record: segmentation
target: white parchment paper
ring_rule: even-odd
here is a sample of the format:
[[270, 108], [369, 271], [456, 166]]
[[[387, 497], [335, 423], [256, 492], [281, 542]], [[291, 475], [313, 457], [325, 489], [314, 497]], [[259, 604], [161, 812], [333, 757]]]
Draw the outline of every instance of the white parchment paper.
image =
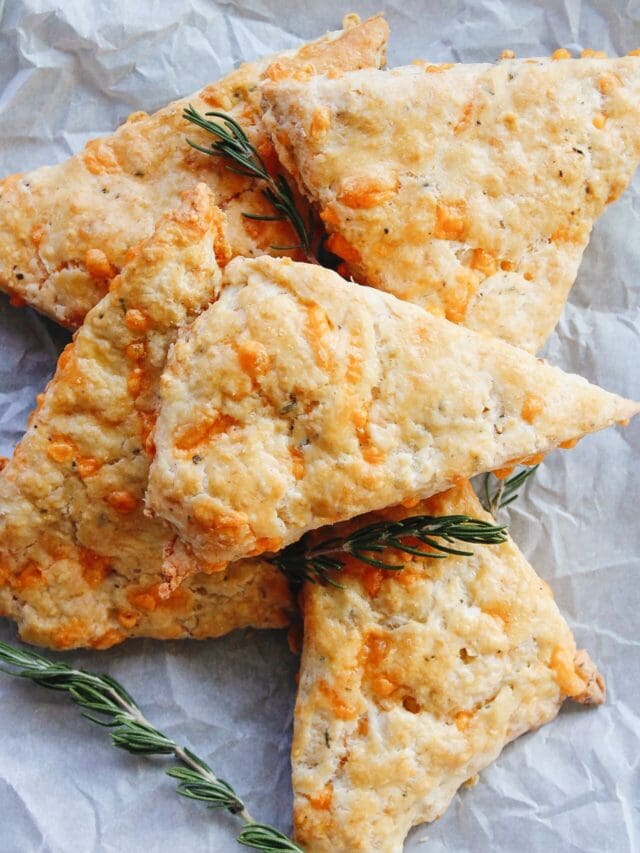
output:
[[[60, 160], [79, 149], [88, 138], [110, 131], [134, 109], [150, 111], [219, 77], [240, 61], [291, 46], [339, 26], [343, 14], [354, 7], [363, 17], [384, 8], [391, 26], [390, 64], [402, 64], [419, 57], [437, 61], [494, 60], [506, 46], [521, 56], [548, 54], [557, 47], [590, 47], [621, 55], [640, 45], [639, 0], [454, 0], [297, 3], [293, 0], [57, 0], [0, 0], [0, 176]], [[511, 531], [540, 574], [550, 581], [581, 645], [587, 646], [608, 680], [608, 704], [596, 710], [566, 708], [556, 722], [511, 744], [475, 787], [461, 792], [444, 818], [412, 832], [405, 849], [466, 852], [640, 851], [640, 423], [624, 431], [609, 431], [587, 439], [572, 452], [552, 454], [510, 514]], [[104, 732], [80, 719], [63, 697], [0, 677], [0, 853], [236, 851], [233, 819], [177, 797], [158, 760], [139, 760], [111, 748]], [[64, 655], [73, 664], [110, 672], [131, 689], [150, 718], [172, 736], [190, 745], [235, 785], [257, 817], [289, 829], [291, 802], [288, 753], [297, 664], [280, 632], [243, 632], [214, 642], [133, 642], [108, 651]], [[622, 394], [640, 399], [640, 178], [598, 223], [562, 322], [546, 350], [552, 361]], [[10, 453], [68, 335], [31, 311], [12, 309], [0, 295], [0, 454]], [[0, 619], [0, 639], [15, 642], [15, 628]]]

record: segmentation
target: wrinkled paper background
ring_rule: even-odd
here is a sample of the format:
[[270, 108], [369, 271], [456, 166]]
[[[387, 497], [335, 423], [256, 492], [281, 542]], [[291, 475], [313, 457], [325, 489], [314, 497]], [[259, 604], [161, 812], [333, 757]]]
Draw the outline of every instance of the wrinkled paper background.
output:
[[[307, 11], [294, 0], [209, 1], [205, 0], [0, 0], [0, 176], [59, 161], [78, 150], [88, 138], [110, 132], [134, 109], [150, 111], [219, 77], [240, 61], [286, 48], [339, 26], [343, 14], [354, 7], [363, 17], [384, 7], [391, 25], [390, 64], [403, 64], [417, 57], [438, 61], [493, 61], [506, 46], [522, 57], [549, 53], [559, 46], [603, 49], [616, 56], [640, 45], [640, 1], [542, 0], [398, 0], [315, 4]], [[512, 533], [539, 572], [549, 581], [582, 646], [587, 646], [608, 680], [608, 702], [597, 711], [567, 707], [555, 723], [512, 744], [472, 789], [462, 791], [440, 822], [413, 830], [405, 850], [548, 853], [552, 851], [640, 851], [640, 594], [639, 571], [640, 423], [627, 430], [594, 435], [570, 453], [552, 454], [508, 516]], [[177, 797], [159, 759], [136, 759], [111, 748], [103, 731], [81, 720], [64, 698], [0, 676], [0, 853], [110, 851], [236, 851], [233, 819]], [[288, 829], [290, 825], [289, 745], [297, 665], [282, 633], [244, 631], [214, 642], [133, 642], [107, 652], [65, 654], [74, 664], [110, 672], [131, 689], [151, 721], [201, 754], [242, 793], [254, 815]], [[622, 394], [640, 399], [640, 174], [631, 189], [598, 222], [562, 322], [546, 350], [552, 361]], [[0, 294], [0, 453], [8, 454], [20, 436], [36, 395], [48, 379], [67, 334], [29, 310], [14, 310]], [[14, 627], [0, 619], [0, 639], [15, 641]]]

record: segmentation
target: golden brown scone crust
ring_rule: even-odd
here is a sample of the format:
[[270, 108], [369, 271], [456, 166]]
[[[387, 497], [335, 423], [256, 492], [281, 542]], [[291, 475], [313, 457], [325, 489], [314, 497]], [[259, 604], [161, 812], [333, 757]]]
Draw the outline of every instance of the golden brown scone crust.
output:
[[500, 468], [631, 416], [639, 407], [500, 341], [469, 331], [382, 292], [346, 282], [337, 274], [319, 266], [266, 257], [234, 260], [225, 268], [223, 293], [175, 343], [162, 379], [162, 401], [155, 434], [157, 452], [150, 471], [148, 498], [149, 507], [171, 523], [200, 559], [213, 564], [276, 550], [298, 539], [305, 531], [414, 498], [425, 498], [479, 472]]
[[17, 621], [23, 640], [60, 649], [89, 645], [100, 649], [134, 636], [168, 638], [216, 636], [241, 626], [278, 627], [285, 625], [291, 596], [284, 578], [269, 564], [253, 559], [214, 575], [195, 574], [172, 596], [162, 598], [162, 564], [177, 550], [169, 525], [144, 515], [143, 498], [153, 446], [149, 434], [153, 423], [160, 373], [178, 326], [192, 319], [217, 295], [221, 281], [220, 263], [227, 261], [228, 249], [222, 233], [223, 218], [206, 186], [200, 185], [186, 195], [182, 205], [162, 218], [153, 236], [134, 249], [112, 289], [87, 316], [85, 323], [60, 358], [56, 374], [41, 399], [27, 431], [0, 479], [0, 613]]
[[[604, 701], [604, 684], [584, 651], [577, 654], [573, 635], [557, 609], [550, 591], [511, 540], [500, 546], [469, 546], [475, 555], [434, 560], [385, 554], [407, 568], [396, 574], [350, 562], [338, 579], [343, 589], [306, 584], [303, 595], [304, 639], [292, 754], [295, 834], [307, 853], [400, 853], [410, 827], [443, 814], [458, 787], [492, 762], [510, 740], [553, 719], [565, 697], [594, 702]], [[395, 509], [344, 525], [343, 532], [382, 518], [399, 518], [420, 513], [441, 515], [461, 513], [489, 520], [468, 483], [407, 510]]]
[[137, 111], [113, 135], [89, 142], [82, 152], [54, 167], [44, 167], [25, 175], [12, 175], [0, 184], [0, 288], [12, 294], [14, 304], [28, 303], [68, 327], [78, 327], [87, 311], [105, 294], [109, 280], [123, 266], [126, 250], [151, 234], [157, 218], [176, 204], [182, 192], [202, 180], [215, 191], [217, 203], [227, 212], [232, 253], [249, 256], [269, 251], [269, 245], [289, 245], [297, 241], [286, 223], [258, 222], [244, 218], [241, 213], [272, 213], [255, 182], [228, 171], [221, 160], [188, 148], [186, 137], [208, 147], [213, 139], [181, 118], [183, 109], [191, 102], [201, 112], [218, 109], [227, 112], [239, 121], [272, 169], [279, 170], [278, 162], [261, 122], [257, 84], [266, 74], [278, 78], [322, 72], [336, 73], [384, 63], [388, 26], [377, 16], [361, 24], [350, 18], [348, 28], [288, 53], [244, 65], [220, 81], [185, 99], [177, 101], [151, 116]]
[[368, 70], [333, 79], [269, 81], [264, 85], [264, 118], [282, 162], [297, 176], [301, 189], [322, 208], [322, 219], [334, 234], [328, 243], [359, 280], [421, 305], [435, 313], [536, 352], [554, 328], [574, 279], [595, 218], [626, 188], [640, 159], [640, 58], [566, 60], [512, 60], [493, 65], [413, 66], [384, 71]]

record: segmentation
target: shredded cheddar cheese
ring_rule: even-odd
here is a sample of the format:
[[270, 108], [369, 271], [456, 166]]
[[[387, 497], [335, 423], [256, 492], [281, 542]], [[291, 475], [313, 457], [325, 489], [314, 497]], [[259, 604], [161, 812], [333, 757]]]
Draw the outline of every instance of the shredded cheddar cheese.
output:
[[149, 319], [143, 312], [135, 308], [131, 308], [126, 311], [125, 318], [125, 325], [130, 331], [139, 332], [145, 332], [149, 327]]
[[120, 514], [127, 514], [132, 512], [137, 507], [138, 503], [137, 499], [128, 490], [114, 490], [106, 496], [105, 501]]
[[467, 206], [464, 198], [436, 204], [436, 218], [434, 232], [434, 236], [439, 239], [450, 240], [459, 240], [463, 239], [467, 228], [466, 220]]
[[398, 185], [397, 179], [392, 176], [371, 175], [367, 176], [350, 177], [343, 180], [337, 200], [346, 206], [355, 209], [364, 209], [371, 208], [384, 203], [393, 197], [397, 191]]

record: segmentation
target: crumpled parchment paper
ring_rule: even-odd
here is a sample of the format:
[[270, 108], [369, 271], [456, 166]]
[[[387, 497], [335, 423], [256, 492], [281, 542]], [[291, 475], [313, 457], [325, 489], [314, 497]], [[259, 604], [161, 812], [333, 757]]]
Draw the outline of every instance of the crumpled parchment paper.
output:
[[[412, 832], [405, 850], [547, 853], [581, 851], [628, 853], [640, 850], [640, 521], [640, 423], [624, 431], [610, 430], [587, 439], [570, 453], [553, 453], [508, 515], [512, 533], [540, 574], [550, 581], [581, 646], [587, 646], [608, 680], [608, 702], [602, 709], [565, 708], [556, 722], [513, 743], [482, 776], [478, 785], [459, 794], [443, 819]], [[239, 61], [286, 48], [339, 26], [343, 14], [353, 8], [343, 3], [300, 4], [292, 0], [91, 0], [0, 0], [0, 175], [58, 161], [79, 149], [88, 138], [109, 132], [134, 109], [150, 111], [219, 77]], [[159, 759], [138, 759], [112, 749], [105, 732], [84, 721], [63, 697], [1, 676], [0, 681], [0, 853], [235, 851], [235, 820], [177, 797]], [[243, 632], [215, 642], [133, 642], [106, 652], [72, 653], [63, 657], [77, 665], [114, 674], [133, 692], [152, 721], [206, 758], [217, 772], [229, 779], [257, 817], [289, 829], [291, 802], [288, 753], [297, 664], [280, 632]], [[418, 57], [436, 61], [489, 61], [508, 46], [521, 57], [548, 54], [558, 47], [593, 47], [619, 56], [640, 45], [640, 2], [589, 0], [386, 0], [352, 3], [363, 17], [384, 8], [391, 26], [390, 64], [402, 64]], [[625, 395], [640, 398], [640, 178], [598, 223], [563, 319], [545, 352], [553, 362]], [[30, 311], [12, 309], [0, 295], [0, 454], [8, 454], [24, 428], [27, 414], [52, 371], [67, 334]], [[15, 642], [15, 627], [0, 619], [0, 639]]]

